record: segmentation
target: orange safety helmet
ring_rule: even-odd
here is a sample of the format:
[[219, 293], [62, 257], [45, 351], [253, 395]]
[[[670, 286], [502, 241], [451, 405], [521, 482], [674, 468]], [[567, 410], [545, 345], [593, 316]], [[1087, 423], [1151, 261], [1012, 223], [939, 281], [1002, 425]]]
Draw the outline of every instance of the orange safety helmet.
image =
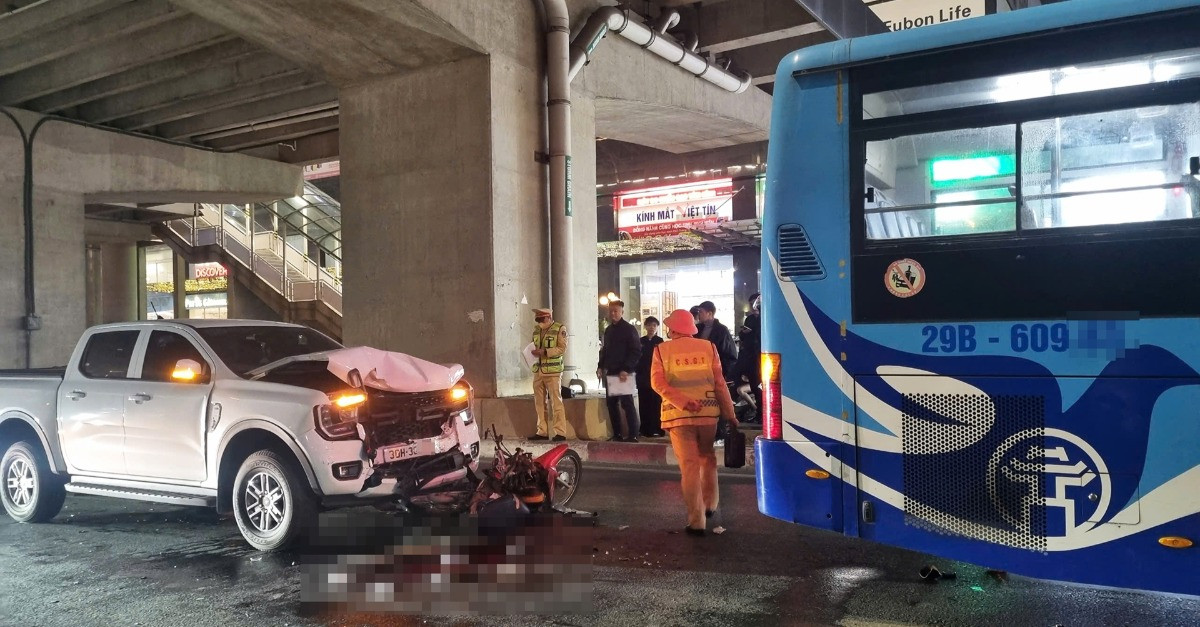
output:
[[689, 310], [677, 309], [672, 312], [663, 322], [668, 329], [674, 332], [693, 336], [699, 333], [694, 320]]

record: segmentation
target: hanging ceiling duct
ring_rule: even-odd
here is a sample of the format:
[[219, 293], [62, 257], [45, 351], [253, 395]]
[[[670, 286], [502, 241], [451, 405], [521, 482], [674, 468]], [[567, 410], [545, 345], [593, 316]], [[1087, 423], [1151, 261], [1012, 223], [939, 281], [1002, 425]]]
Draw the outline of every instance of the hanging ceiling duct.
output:
[[573, 79], [580, 69], [589, 62], [593, 52], [605, 35], [611, 32], [616, 33], [662, 58], [721, 88], [734, 93], [744, 92], [751, 85], [751, 77], [747, 74], [736, 75], [711, 63], [703, 57], [695, 53], [690, 41], [687, 45], [681, 44], [665, 34], [666, 30], [679, 23], [679, 13], [673, 10], [665, 11], [651, 26], [632, 18], [632, 12], [612, 7], [604, 7], [594, 12], [571, 44], [569, 77]]

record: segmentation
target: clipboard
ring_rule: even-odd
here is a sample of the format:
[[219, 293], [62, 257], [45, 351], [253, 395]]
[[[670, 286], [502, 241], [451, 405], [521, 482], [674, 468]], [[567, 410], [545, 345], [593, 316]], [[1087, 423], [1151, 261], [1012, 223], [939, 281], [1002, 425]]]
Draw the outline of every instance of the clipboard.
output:
[[636, 379], [634, 375], [629, 374], [625, 382], [621, 382], [619, 376], [615, 375], [609, 375], [605, 377], [606, 388], [608, 396], [635, 395], [637, 391], [636, 384]]
[[521, 355], [527, 367], [531, 369], [538, 363], [539, 359], [533, 353], [536, 348], [535, 343], [531, 342], [521, 350]]

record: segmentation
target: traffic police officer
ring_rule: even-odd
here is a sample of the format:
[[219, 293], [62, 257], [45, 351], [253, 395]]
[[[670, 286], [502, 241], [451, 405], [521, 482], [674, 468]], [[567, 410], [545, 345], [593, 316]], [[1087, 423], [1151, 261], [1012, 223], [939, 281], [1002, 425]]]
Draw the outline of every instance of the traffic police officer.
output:
[[548, 308], [538, 308], [533, 310], [536, 324], [532, 337], [534, 348], [533, 355], [539, 359], [531, 366], [534, 374], [533, 391], [538, 420], [536, 435], [530, 437], [531, 440], [549, 440], [551, 426], [548, 422], [546, 414], [547, 397], [552, 415], [549, 420], [554, 432], [553, 441], [566, 441], [566, 420], [561, 388], [561, 376], [564, 369], [564, 355], [567, 345], [567, 330], [562, 323], [554, 321], [552, 310]]
[[668, 433], [680, 467], [682, 491], [688, 514], [686, 532], [691, 535], [704, 536], [708, 519], [718, 506], [717, 472], [714, 445], [718, 417], [725, 418], [733, 429], [738, 426], [731, 397], [723, 375], [720, 357], [714, 344], [709, 341], [695, 338], [697, 330], [693, 316], [686, 310], [676, 310], [663, 322], [668, 328], [669, 340], [657, 346], [651, 365], [651, 386], [662, 398], [661, 425]]

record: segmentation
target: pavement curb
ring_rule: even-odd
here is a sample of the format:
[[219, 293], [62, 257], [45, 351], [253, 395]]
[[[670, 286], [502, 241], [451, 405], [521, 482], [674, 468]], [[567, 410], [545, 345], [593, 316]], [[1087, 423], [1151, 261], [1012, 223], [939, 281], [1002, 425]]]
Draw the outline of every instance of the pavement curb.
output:
[[[668, 440], [663, 439], [645, 440], [635, 443], [568, 440], [566, 444], [579, 455], [582, 461], [587, 462], [614, 464], [671, 467], [678, 467], [678, 462]], [[542, 441], [532, 441], [522, 438], [505, 438], [504, 445], [511, 450], [521, 449], [531, 453], [536, 457], [554, 448], [558, 443]], [[481, 458], [490, 459], [494, 456], [494, 445], [485, 441], [481, 443]], [[753, 468], [755, 463], [753, 447], [752, 443], [746, 447], [746, 468]], [[718, 467], [723, 468], [723, 447], [717, 447]]]

